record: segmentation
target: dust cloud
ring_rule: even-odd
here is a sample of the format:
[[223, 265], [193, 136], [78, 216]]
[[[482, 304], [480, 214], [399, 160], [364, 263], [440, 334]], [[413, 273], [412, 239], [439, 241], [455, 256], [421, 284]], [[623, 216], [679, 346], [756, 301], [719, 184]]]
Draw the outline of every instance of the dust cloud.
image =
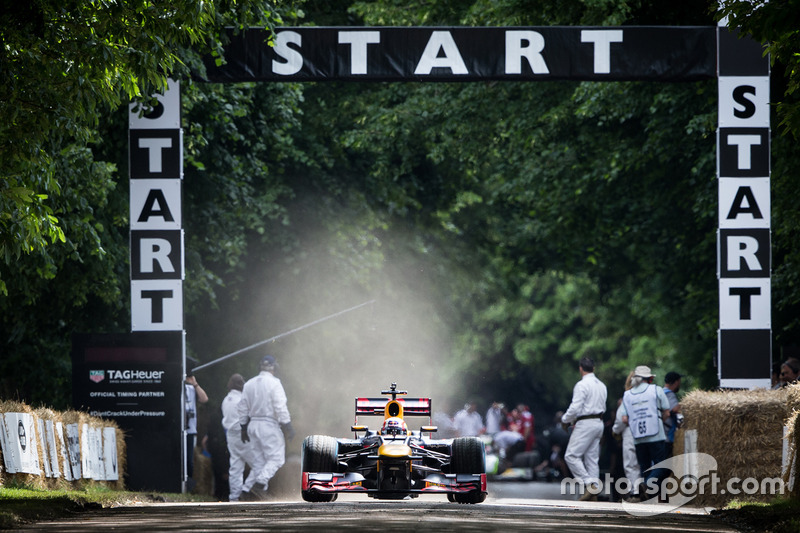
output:
[[[378, 246], [369, 244], [353, 252], [352, 242], [333, 242], [328, 235], [313, 243], [305, 236], [303, 261], [284, 262], [272, 256], [249, 268], [240, 295], [233, 304], [208, 317], [195, 336], [197, 344], [205, 337], [227, 337], [226, 349], [232, 352], [369, 301], [373, 303], [312, 326], [257, 348], [222, 364], [202, 370], [201, 383], [217, 388], [213, 394], [221, 399], [228, 392], [220, 388], [232, 372], [242, 373], [246, 379], [255, 375], [259, 358], [266, 353], [275, 356], [279, 364], [278, 375], [284, 386], [297, 436], [287, 452], [298, 451], [305, 435], [320, 434], [342, 437], [352, 436], [355, 397], [377, 397], [393, 383], [411, 397], [430, 397], [434, 411], [443, 410], [451, 415], [462, 405], [468, 393], [464, 391], [451, 360], [452, 335], [447, 326], [454, 317], [442, 316], [447, 308], [440, 284], [442, 265], [430, 265], [413, 253], [391, 256]], [[378, 417], [363, 417], [358, 420], [374, 429], [383, 421]], [[411, 429], [429, 423], [428, 418], [408, 418]]]
[[[324, 434], [346, 437], [353, 422], [356, 397], [381, 397], [381, 391], [389, 389], [391, 383], [396, 383], [398, 389], [407, 391], [409, 397], [431, 397], [434, 409], [449, 409], [450, 398], [462, 392], [450, 384], [448, 362], [450, 351], [448, 334], [431, 304], [418, 299], [418, 295], [411, 293], [388, 298], [379, 296], [374, 303], [338, 317], [298, 334], [281, 352], [280, 376], [286, 388], [296, 429], [302, 434]], [[382, 421], [379, 417], [362, 417], [359, 421], [374, 428]], [[411, 428], [427, 423], [428, 419], [408, 419]]]

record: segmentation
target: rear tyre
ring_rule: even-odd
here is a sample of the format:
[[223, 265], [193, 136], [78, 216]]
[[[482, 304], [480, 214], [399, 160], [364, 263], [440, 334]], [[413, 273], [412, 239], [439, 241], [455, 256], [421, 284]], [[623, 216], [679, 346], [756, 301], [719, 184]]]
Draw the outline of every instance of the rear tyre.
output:
[[[305, 438], [302, 445], [302, 472], [335, 472], [337, 468], [338, 456], [338, 443], [334, 437], [319, 435], [313, 435]], [[335, 500], [338, 494], [333, 493], [321, 493], [314, 491], [301, 491], [302, 499], [309, 502], [331, 502]]]
[[[478, 474], [485, 473], [485, 449], [483, 443], [475, 437], [460, 437], [453, 440], [451, 466], [451, 472], [458, 474]], [[448, 500], [466, 504], [472, 504], [484, 502], [487, 495], [479, 491], [474, 491], [469, 493], [459, 494], [452, 494], [453, 500], [448, 494]]]

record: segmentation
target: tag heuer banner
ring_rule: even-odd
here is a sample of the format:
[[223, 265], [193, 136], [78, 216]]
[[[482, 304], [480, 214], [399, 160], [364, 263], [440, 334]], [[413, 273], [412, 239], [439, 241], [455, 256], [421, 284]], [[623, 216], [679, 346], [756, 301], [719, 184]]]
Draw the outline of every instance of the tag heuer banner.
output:
[[[126, 435], [127, 455], [127, 472], [126, 487], [132, 490], [155, 490], [167, 492], [182, 492], [182, 452], [183, 332], [138, 332], [129, 334], [77, 334], [73, 336], [72, 366], [73, 372], [73, 405], [76, 410], [86, 411], [92, 416], [113, 420]], [[88, 434], [80, 442], [89, 442], [107, 437], [99, 434]], [[92, 468], [92, 463], [84, 459], [79, 464], [83, 469]], [[80, 454], [83, 459], [89, 454]]]

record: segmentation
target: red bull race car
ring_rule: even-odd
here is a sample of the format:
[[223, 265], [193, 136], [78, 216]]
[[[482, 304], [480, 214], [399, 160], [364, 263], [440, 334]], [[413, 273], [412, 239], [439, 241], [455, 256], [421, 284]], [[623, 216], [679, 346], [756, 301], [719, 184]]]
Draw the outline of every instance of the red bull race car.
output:
[[[428, 425], [432, 414], [430, 398], [397, 398], [408, 394], [392, 385], [381, 393], [391, 398], [355, 398], [355, 423], [351, 428], [356, 438], [338, 438], [315, 434], [305, 438], [302, 447], [302, 499], [311, 502], [333, 502], [340, 493], [361, 493], [376, 499], [396, 500], [417, 497], [421, 494], [446, 494], [449, 501], [466, 504], [475, 504], [485, 501], [487, 494], [487, 479], [485, 471], [485, 455], [483, 442], [475, 437], [462, 437], [451, 439], [434, 439], [430, 436], [437, 431], [436, 426], [423, 425], [417, 430], [408, 429], [406, 417], [428, 417]], [[379, 429], [373, 430], [359, 422], [359, 416], [381, 416], [382, 422]]]

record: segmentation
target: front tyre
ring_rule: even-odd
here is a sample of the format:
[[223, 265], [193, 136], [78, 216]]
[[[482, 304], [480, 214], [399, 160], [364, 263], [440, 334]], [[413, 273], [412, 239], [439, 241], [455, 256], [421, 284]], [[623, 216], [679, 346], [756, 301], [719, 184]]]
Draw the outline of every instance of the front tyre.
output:
[[[485, 449], [483, 444], [477, 437], [460, 437], [453, 439], [451, 465], [451, 472], [457, 474], [478, 474], [485, 473]], [[456, 503], [473, 504], [484, 502], [487, 495], [479, 491], [468, 492], [470, 493], [458, 494], [452, 494], [452, 500], [449, 493], [448, 500], [458, 502]]]
[[[319, 435], [313, 435], [305, 438], [302, 445], [302, 472], [335, 472], [337, 467], [338, 455], [338, 445], [337, 441], [334, 437]], [[333, 493], [322, 493], [314, 491], [301, 491], [302, 499], [309, 502], [331, 502], [335, 500], [338, 494]]]

